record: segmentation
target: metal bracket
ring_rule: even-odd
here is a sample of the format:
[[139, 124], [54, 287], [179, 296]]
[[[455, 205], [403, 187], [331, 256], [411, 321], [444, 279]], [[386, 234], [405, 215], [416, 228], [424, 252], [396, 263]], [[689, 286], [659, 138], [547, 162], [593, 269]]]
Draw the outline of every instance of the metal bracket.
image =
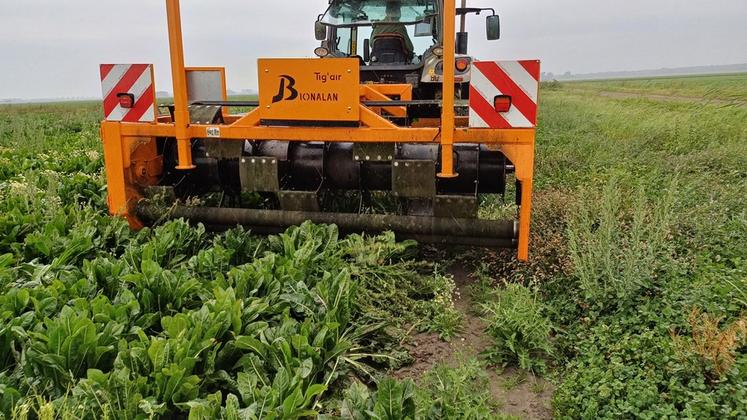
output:
[[392, 189], [395, 194], [404, 198], [433, 198], [436, 194], [436, 163], [431, 160], [397, 160], [393, 162], [392, 171]]
[[193, 124], [217, 124], [223, 122], [222, 110], [222, 106], [202, 105], [189, 105], [190, 123]]
[[276, 158], [272, 157], [244, 157], [239, 161], [240, 177], [243, 192], [279, 192], [278, 162]]
[[434, 216], [434, 200], [426, 198], [416, 198], [414, 199], [406, 199], [405, 204], [406, 214], [409, 216], [432, 217]]
[[353, 143], [353, 155], [355, 161], [362, 161], [385, 162], [392, 161], [395, 154], [395, 145], [391, 143]]
[[476, 196], [450, 195], [440, 195], [435, 197], [434, 212], [434, 217], [459, 218], [468, 219], [477, 218], [478, 210], [478, 200]]
[[153, 183], [152, 180], [157, 180], [163, 173], [163, 156], [154, 157], [156, 158], [139, 160], [134, 158], [131, 163], [131, 167], [133, 170], [134, 181], [139, 184], [145, 186]]
[[238, 159], [242, 157], [245, 142], [236, 140], [235, 140], [202, 139], [204, 145], [207, 157], [221, 160], [224, 159]]
[[279, 191], [278, 196], [281, 209], [285, 211], [293, 211], [316, 212], [320, 211], [319, 201], [317, 192], [313, 191]]

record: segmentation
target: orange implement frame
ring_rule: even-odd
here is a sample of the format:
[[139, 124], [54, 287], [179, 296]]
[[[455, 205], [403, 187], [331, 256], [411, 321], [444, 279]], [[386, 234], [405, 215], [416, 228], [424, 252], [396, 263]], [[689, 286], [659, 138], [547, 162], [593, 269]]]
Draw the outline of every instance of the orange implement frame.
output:
[[[258, 108], [242, 116], [226, 117], [227, 124], [218, 126], [189, 124], [186, 73], [182, 41], [179, 0], [165, 0], [167, 9], [174, 97], [174, 118], [162, 117], [155, 123], [127, 123], [104, 121], [100, 127], [104, 146], [108, 183], [110, 212], [127, 218], [133, 228], [142, 226], [134, 213], [135, 204], [141, 198], [135, 186], [155, 185], [162, 169], [154, 146], [156, 137], [176, 138], [178, 147], [178, 169], [194, 169], [191, 151], [191, 139], [208, 138], [225, 141], [261, 141], [278, 140], [296, 142], [322, 141], [326, 142], [415, 143], [438, 143], [442, 148], [441, 177], [448, 178], [459, 176], [454, 172], [453, 144], [464, 143], [490, 145], [493, 150], [500, 151], [514, 164], [517, 181], [522, 185], [519, 218], [518, 260], [528, 261], [535, 149], [535, 129], [497, 129], [456, 127], [454, 105], [454, 77], [455, 47], [454, 36], [444, 35], [443, 110], [441, 120], [421, 121], [416, 127], [399, 127], [382, 116], [383, 112], [394, 117], [406, 115], [406, 109], [399, 106], [370, 108], [360, 103], [359, 127], [283, 127], [262, 125]], [[412, 88], [408, 85], [360, 84], [360, 99], [382, 101], [395, 97], [402, 101], [412, 99]], [[444, 0], [444, 34], [455, 34], [455, 0]]]
[[[395, 96], [398, 100], [405, 101], [412, 100], [412, 85], [406, 84], [367, 84], [361, 85], [360, 94], [360, 100], [381, 101], [391, 100]], [[372, 107], [371, 110], [378, 114], [382, 114], [382, 110], [394, 117], [407, 117], [407, 111], [406, 107], [398, 106], [400, 107]]]

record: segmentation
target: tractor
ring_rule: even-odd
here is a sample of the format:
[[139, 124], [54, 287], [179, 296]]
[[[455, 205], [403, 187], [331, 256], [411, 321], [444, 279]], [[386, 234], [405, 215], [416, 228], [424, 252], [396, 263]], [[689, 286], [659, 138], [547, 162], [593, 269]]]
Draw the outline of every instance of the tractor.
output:
[[[305, 222], [336, 224], [342, 232], [395, 232], [399, 237], [434, 243], [516, 248], [519, 260], [528, 260], [540, 64], [538, 60], [477, 59], [468, 55], [467, 15], [485, 14], [487, 41], [500, 39], [500, 19], [493, 8], [456, 7], [455, 0], [333, 0], [313, 24], [318, 45], [312, 58], [258, 58], [258, 98], [240, 101], [228, 97], [224, 67], [185, 67], [179, 0], [165, 0], [167, 13], [174, 102], [162, 105], [157, 102], [152, 64], [105, 64], [100, 67], [105, 118], [101, 125], [111, 214], [126, 218], [135, 230], [168, 218], [184, 218], [216, 228], [245, 226], [258, 233], [271, 233]], [[516, 216], [506, 221], [479, 218], [480, 201], [487, 195], [506, 195], [509, 180], [515, 181]], [[220, 198], [211, 200], [189, 200], [207, 195]]]

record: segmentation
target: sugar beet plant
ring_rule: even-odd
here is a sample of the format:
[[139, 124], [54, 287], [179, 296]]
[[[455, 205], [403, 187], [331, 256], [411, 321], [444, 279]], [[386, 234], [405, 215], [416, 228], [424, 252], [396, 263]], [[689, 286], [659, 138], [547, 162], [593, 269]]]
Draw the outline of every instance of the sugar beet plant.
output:
[[[411, 262], [414, 243], [395, 243], [393, 236], [339, 238], [335, 227], [306, 224], [265, 239], [238, 228], [216, 236], [179, 220], [135, 233], [122, 221], [105, 215], [100, 155], [80, 152], [65, 165], [33, 160], [34, 149], [13, 148], [16, 122], [9, 133], [0, 129], [0, 159], [3, 163], [0, 181], [0, 374], [0, 418], [72, 417], [77, 418], [299, 418], [330, 410], [332, 397], [353, 375], [367, 382], [377, 378], [379, 369], [398, 364], [396, 331], [407, 323], [442, 332], [431, 320], [435, 314], [453, 311], [450, 302], [453, 283], [429, 265]], [[78, 130], [77, 146], [86, 150], [96, 123], [78, 115], [69, 122]], [[54, 147], [47, 151], [63, 161]]]
[[[4, 278], [15, 278], [11, 288], [0, 300], [4, 325], [0, 333], [3, 352], [1, 383], [3, 412], [9, 416], [18, 405], [37, 403], [26, 395], [36, 395], [55, 402], [59, 410], [83, 408], [84, 416], [124, 418], [185, 414], [226, 415], [231, 408], [247, 418], [291, 418], [312, 414], [314, 409], [324, 408], [324, 393], [352, 371], [368, 376], [379, 360], [386, 360], [386, 355], [377, 353], [377, 344], [387, 340], [382, 326], [396, 324], [396, 318], [380, 306], [378, 321], [362, 315], [359, 290], [366, 282], [350, 273], [363, 270], [349, 250], [352, 243], [386, 241], [356, 237], [341, 241], [333, 227], [305, 225], [264, 241], [243, 232], [244, 242], [223, 247], [240, 233], [235, 230], [212, 240], [195, 240], [200, 233], [179, 220], [135, 236], [122, 255], [100, 256], [92, 260], [82, 260], [83, 269], [72, 266], [37, 265], [28, 273], [23, 266], [3, 267]], [[237, 248], [260, 256], [243, 265], [231, 266]], [[169, 248], [175, 252], [165, 257], [157, 251], [164, 237], [176, 238]], [[196, 242], [201, 249], [189, 260], [178, 249], [192, 249]], [[217, 269], [209, 281], [198, 275], [211, 264]], [[411, 278], [423, 277], [412, 271]], [[218, 267], [232, 267], [223, 272]]]

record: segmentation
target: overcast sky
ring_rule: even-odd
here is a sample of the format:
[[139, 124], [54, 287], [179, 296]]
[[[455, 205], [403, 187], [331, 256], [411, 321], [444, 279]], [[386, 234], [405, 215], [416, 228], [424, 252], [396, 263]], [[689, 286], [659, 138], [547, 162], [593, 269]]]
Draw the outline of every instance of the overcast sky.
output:
[[[470, 22], [471, 36], [470, 53], [481, 58], [540, 58], [543, 63], [543, 71], [581, 73], [719, 64], [747, 63], [747, 0], [471, 0], [470, 5], [496, 7], [502, 17], [503, 39], [496, 42], [485, 42], [484, 19], [475, 17]], [[98, 63], [155, 63], [157, 89], [171, 91], [170, 82], [165, 6], [161, 0], [0, 0], [0, 98], [100, 97]], [[313, 20], [326, 8], [327, 0], [182, 0], [186, 64], [196, 66], [221, 65], [227, 67], [229, 88], [237, 90], [256, 87], [256, 58], [261, 57], [308, 57], [318, 44], [313, 37]]]

